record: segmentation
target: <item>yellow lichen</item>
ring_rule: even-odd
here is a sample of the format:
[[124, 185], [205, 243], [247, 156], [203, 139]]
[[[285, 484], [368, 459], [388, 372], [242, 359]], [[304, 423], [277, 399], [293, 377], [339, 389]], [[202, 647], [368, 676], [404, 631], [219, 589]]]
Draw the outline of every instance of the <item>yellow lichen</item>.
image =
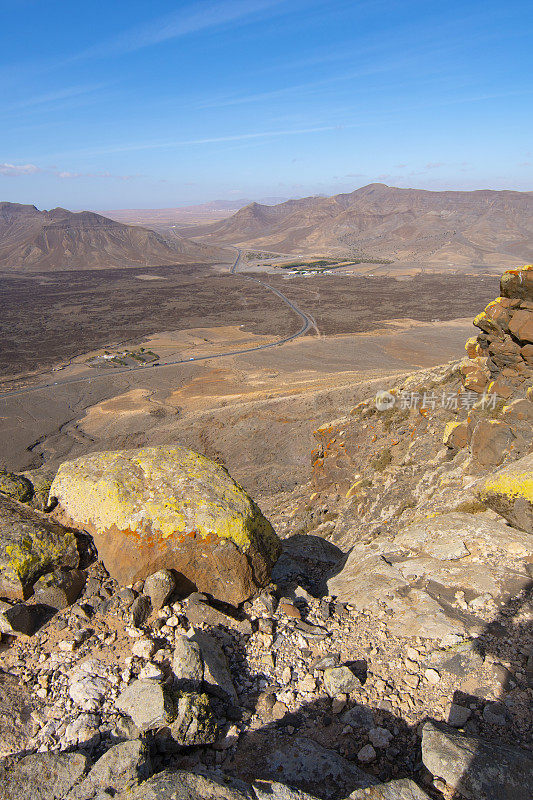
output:
[[222, 466], [197, 453], [178, 446], [169, 446], [117, 452], [95, 453], [60, 466], [50, 492], [55, 495], [66, 514], [79, 525], [94, 528], [99, 534], [114, 529], [157, 540], [193, 534], [202, 539], [213, 537], [232, 540], [243, 553], [247, 550], [254, 539], [259, 538], [266, 549], [277, 546], [277, 539], [272, 528], [248, 495], [229, 475]]
[[497, 494], [504, 495], [512, 499], [520, 497], [524, 498], [533, 504], [533, 476], [531, 472], [527, 472], [520, 474], [501, 474], [487, 479], [480, 493], [482, 499], [487, 497], [492, 494]]
[[447, 444], [450, 438], [452, 433], [461, 423], [453, 420], [447, 423], [444, 430], [443, 439], [443, 444]]

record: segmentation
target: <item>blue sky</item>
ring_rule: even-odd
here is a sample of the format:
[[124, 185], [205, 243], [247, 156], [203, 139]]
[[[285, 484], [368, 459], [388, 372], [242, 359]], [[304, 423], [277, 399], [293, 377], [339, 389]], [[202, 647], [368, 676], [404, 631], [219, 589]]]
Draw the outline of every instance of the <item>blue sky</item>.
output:
[[52, 207], [109, 209], [167, 207], [216, 199], [287, 197], [350, 191], [371, 181], [430, 189], [511, 188], [533, 190], [533, 91], [531, 51], [533, 8], [530, 2], [405, 0], [201, 0], [194, 2], [119, 0], [99, 4], [66, 0], [0, 0], [0, 199]]

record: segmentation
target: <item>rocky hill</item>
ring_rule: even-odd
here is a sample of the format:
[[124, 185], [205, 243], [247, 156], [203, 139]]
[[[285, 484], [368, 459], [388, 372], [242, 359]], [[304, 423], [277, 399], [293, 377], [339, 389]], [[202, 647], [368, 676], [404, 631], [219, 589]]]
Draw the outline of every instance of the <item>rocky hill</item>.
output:
[[529, 192], [501, 191], [437, 192], [390, 187], [383, 184], [371, 184], [353, 192], [329, 197], [310, 197], [270, 206], [253, 203], [243, 208], [227, 220], [210, 225], [189, 229], [187, 233], [204, 242], [236, 244], [285, 253], [326, 253], [389, 259], [400, 262], [413, 263], [502, 266], [531, 260], [533, 255], [533, 194]]
[[533, 641], [531, 601], [533, 559], [533, 266], [505, 272], [498, 297], [474, 319], [481, 334], [466, 343], [467, 356], [460, 362], [412, 374], [357, 404], [349, 415], [317, 429], [311, 482], [271, 501], [267, 518], [221, 466], [181, 446], [153, 447], [83, 456], [52, 470], [0, 474], [0, 686], [0, 797], [18, 800], [21, 791], [41, 800], [284, 800], [529, 800], [533, 783], [532, 731]]
[[157, 266], [223, 260], [224, 254], [219, 248], [199, 244], [177, 236], [167, 239], [151, 230], [138, 226], [122, 224], [92, 212], [73, 213], [59, 207], [50, 211], [40, 211], [34, 206], [3, 202], [0, 205], [0, 269], [25, 271], [50, 271], [121, 267]]

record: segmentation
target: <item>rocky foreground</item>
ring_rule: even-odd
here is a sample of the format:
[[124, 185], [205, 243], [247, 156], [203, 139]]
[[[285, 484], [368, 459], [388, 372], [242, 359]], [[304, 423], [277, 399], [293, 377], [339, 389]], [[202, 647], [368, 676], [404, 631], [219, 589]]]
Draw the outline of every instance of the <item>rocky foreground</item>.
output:
[[350, 416], [318, 429], [311, 484], [261, 504], [282, 540], [257, 506], [220, 466], [179, 446], [94, 454], [63, 464], [56, 475], [44, 468], [24, 475], [0, 473], [0, 749], [0, 797], [57, 800], [120, 798], [251, 800], [422, 800], [427, 797], [526, 800], [533, 795], [532, 715], [533, 681], [533, 636], [530, 598], [533, 572], [533, 269], [506, 272], [500, 297], [475, 319], [481, 336], [468, 342], [465, 361], [414, 374], [355, 407]]

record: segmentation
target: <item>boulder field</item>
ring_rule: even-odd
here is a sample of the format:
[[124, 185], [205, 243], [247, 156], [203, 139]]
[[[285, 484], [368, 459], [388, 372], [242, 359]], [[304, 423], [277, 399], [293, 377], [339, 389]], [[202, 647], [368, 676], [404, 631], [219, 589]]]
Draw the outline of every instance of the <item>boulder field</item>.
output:
[[179, 446], [87, 454], [52, 471], [46, 466], [23, 475], [0, 472], [0, 798], [43, 800], [347, 800], [528, 800], [533, 794], [533, 638], [531, 600], [533, 569], [533, 366], [532, 362], [533, 270], [528, 267], [503, 274], [500, 295], [475, 321], [481, 333], [466, 345], [467, 359], [398, 378], [354, 407], [350, 414], [317, 429], [309, 482], [289, 494], [260, 498], [266, 516], [220, 465]]

